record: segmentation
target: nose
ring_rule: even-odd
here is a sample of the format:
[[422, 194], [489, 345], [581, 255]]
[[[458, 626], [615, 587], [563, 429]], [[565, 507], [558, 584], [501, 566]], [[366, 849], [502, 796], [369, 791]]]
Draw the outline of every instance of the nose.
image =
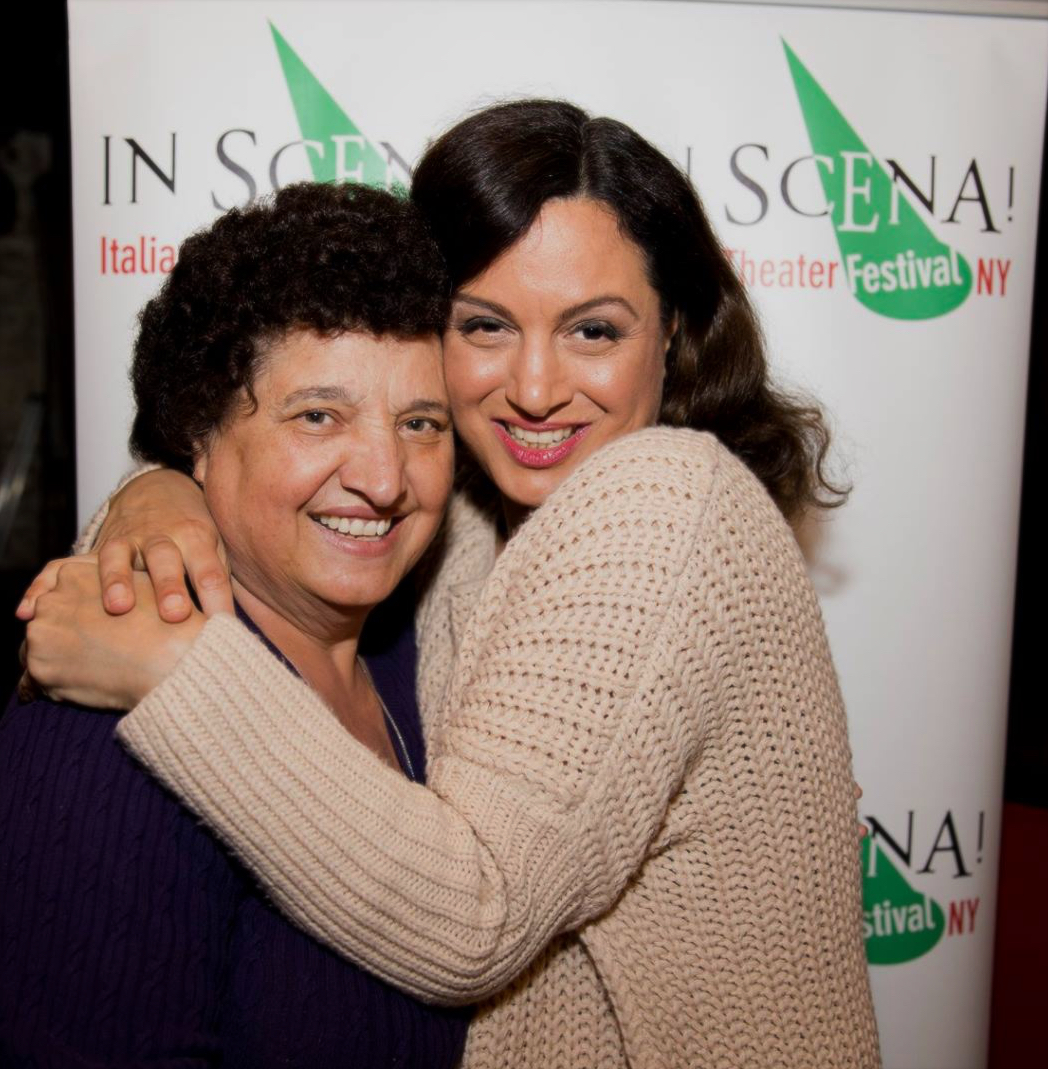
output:
[[510, 358], [507, 370], [506, 397], [516, 407], [531, 417], [542, 418], [571, 399], [571, 393], [563, 360], [552, 343], [546, 339], [530, 341], [526, 340]]
[[394, 426], [370, 426], [351, 436], [339, 472], [340, 483], [344, 489], [364, 499], [376, 509], [385, 510], [394, 508], [405, 494], [405, 479], [403, 445]]

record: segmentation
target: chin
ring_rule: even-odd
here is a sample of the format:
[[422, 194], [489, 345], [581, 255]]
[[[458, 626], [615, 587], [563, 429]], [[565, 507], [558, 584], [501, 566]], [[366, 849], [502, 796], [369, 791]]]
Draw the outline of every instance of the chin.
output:
[[386, 599], [396, 587], [396, 582], [341, 582], [335, 581], [318, 587], [316, 593], [330, 605], [344, 611], [349, 615], [369, 610]]
[[540, 507], [568, 476], [573, 468], [555, 474], [548, 471], [537, 477], [516, 478], [502, 482], [495, 480], [496, 486], [502, 496], [519, 508], [531, 510]]

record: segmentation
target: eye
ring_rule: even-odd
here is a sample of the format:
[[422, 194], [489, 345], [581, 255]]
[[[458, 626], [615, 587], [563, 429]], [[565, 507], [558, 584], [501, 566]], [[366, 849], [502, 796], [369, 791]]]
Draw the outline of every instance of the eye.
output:
[[417, 416], [404, 420], [400, 425], [409, 435], [417, 437], [437, 437], [447, 429], [447, 422], [437, 418]]
[[573, 333], [587, 342], [616, 341], [622, 336], [620, 331], [612, 324], [606, 321], [594, 320], [577, 324], [573, 329]]
[[322, 410], [308, 410], [299, 414], [297, 418], [306, 424], [313, 427], [321, 427], [327, 425], [332, 419], [331, 414]]
[[509, 328], [501, 321], [491, 316], [472, 316], [454, 325], [456, 330], [462, 335], [482, 342], [487, 340], [496, 338]]

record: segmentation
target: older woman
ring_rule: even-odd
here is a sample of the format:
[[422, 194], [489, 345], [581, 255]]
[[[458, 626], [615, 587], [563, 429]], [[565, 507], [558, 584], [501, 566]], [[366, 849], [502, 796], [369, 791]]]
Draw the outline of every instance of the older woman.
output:
[[[820, 469], [827, 438], [818, 413], [772, 389], [755, 316], [688, 182], [675, 166], [629, 128], [561, 102], [529, 101], [486, 109], [444, 134], [419, 161], [412, 192], [448, 261], [455, 292], [443, 353], [456, 429], [483, 472], [453, 502], [440, 564], [418, 610], [419, 696], [432, 759], [428, 791], [404, 783], [334, 729], [317, 697], [262, 659], [250, 635], [219, 613], [174, 670], [139, 703], [120, 728], [132, 750], [240, 850], [290, 915], [334, 948], [419, 996], [448, 1003], [490, 996], [471, 1030], [467, 1062], [482, 1067], [872, 1067], [879, 1061], [861, 934], [852, 782], [844, 716], [816, 601], [785, 518], [831, 494]], [[186, 516], [206, 530], [195, 489], [175, 507], [156, 501], [179, 477], [159, 472], [134, 483], [113, 526], [136, 534], [169, 597], [183, 565], [162, 536]], [[73, 629], [57, 628], [32, 656], [47, 681], [77, 694], [115, 691], [114, 679], [138, 671], [70, 672], [59, 663]], [[117, 666], [137, 660], [96, 602], [58, 587], [50, 612], [81, 614]], [[174, 662], [178, 651], [154, 613], [135, 610], [136, 626], [158, 661]], [[294, 750], [271, 743], [272, 730], [291, 724], [302, 742]], [[189, 572], [215, 576], [215, 555], [190, 552]], [[223, 668], [202, 694], [194, 679], [219, 657]], [[105, 582], [129, 582], [110, 554]]]
[[[259, 654], [317, 693], [337, 730], [355, 738], [390, 775], [421, 782], [424, 756], [413, 690], [414, 647], [408, 605], [364, 626], [370, 610], [389, 596], [427, 547], [441, 520], [451, 480], [452, 435], [438, 339], [447, 312], [447, 282], [440, 256], [410, 204], [365, 188], [306, 186], [284, 190], [270, 203], [231, 213], [184, 243], [176, 270], [143, 312], [132, 371], [138, 408], [131, 442], [139, 456], [194, 475], [227, 547], [240, 624], [257, 640]], [[303, 1066], [454, 1066], [460, 1058], [468, 1014], [424, 1005], [326, 950], [285, 921], [235, 859], [117, 745], [114, 718], [83, 706], [11, 702], [0, 727], [0, 1065], [16, 1066]], [[287, 723], [279, 743], [294, 749], [300, 741]]]

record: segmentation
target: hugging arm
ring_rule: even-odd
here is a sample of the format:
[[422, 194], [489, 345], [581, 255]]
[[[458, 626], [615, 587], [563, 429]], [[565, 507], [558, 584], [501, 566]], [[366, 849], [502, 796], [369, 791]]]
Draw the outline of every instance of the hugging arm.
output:
[[[641, 864], [700, 742], [701, 718], [681, 719], [678, 690], [654, 668], [687, 608], [682, 579], [693, 560], [715, 471], [677, 456], [666, 483], [652, 483], [650, 472], [667, 458], [633, 446], [607, 449], [567, 481], [504, 550], [471, 615], [443, 710], [431, 728], [429, 788], [413, 784], [389, 769], [346, 733], [312, 692], [261, 651], [252, 637], [226, 616], [213, 619], [176, 670], [122, 722], [119, 734], [136, 755], [235, 849], [292, 919], [340, 952], [422, 999], [450, 1003], [475, 1001], [504, 987], [558, 934], [606, 911]], [[667, 495], [691, 498], [671, 523], [666, 522]]]

